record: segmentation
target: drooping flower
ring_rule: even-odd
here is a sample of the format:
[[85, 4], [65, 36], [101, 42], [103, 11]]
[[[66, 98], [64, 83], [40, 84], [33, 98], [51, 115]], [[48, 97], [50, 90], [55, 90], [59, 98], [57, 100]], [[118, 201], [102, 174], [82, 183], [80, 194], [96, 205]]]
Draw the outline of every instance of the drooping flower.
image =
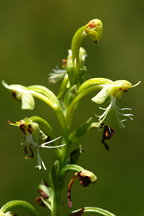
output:
[[68, 197], [68, 207], [70, 208], [72, 207], [71, 192], [72, 186], [76, 180], [77, 179], [79, 179], [79, 182], [81, 186], [86, 187], [90, 185], [91, 183], [95, 183], [97, 179], [96, 175], [88, 170], [83, 169], [79, 172], [76, 172], [72, 178], [71, 178], [69, 183], [68, 186], [67, 199]]
[[30, 159], [34, 157], [33, 148], [34, 147], [36, 151], [38, 164], [36, 167], [40, 169], [43, 167], [46, 171], [46, 167], [40, 155], [40, 150], [43, 148], [57, 148], [62, 147], [66, 144], [55, 146], [47, 146], [51, 143], [52, 143], [61, 138], [62, 137], [58, 137], [52, 140], [48, 141], [47, 141], [49, 138], [40, 128], [38, 124], [38, 123], [33, 122], [31, 119], [27, 118], [24, 119], [16, 122], [17, 123], [9, 122], [10, 125], [13, 125], [19, 127], [21, 130], [25, 140], [24, 145], [24, 151], [25, 157], [26, 159]]

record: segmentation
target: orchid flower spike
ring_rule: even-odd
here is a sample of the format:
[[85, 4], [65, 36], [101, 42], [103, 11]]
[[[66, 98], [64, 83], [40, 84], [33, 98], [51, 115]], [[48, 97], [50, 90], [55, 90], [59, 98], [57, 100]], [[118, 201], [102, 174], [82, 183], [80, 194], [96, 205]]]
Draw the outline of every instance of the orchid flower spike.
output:
[[26, 159], [30, 159], [34, 157], [33, 149], [32, 148], [34, 147], [36, 151], [38, 164], [36, 167], [40, 169], [42, 169], [42, 166], [46, 171], [46, 167], [40, 155], [40, 150], [43, 148], [57, 148], [65, 146], [65, 144], [60, 145], [56, 146], [48, 146], [49, 144], [54, 142], [61, 138], [60, 136], [52, 140], [48, 141], [47, 140], [51, 137], [49, 137], [40, 129], [39, 124], [34, 122], [30, 119], [29, 118], [25, 118], [25, 119], [19, 121], [15, 123], [11, 122], [8, 123], [11, 125], [12, 125], [16, 126], [20, 128], [24, 136], [25, 141], [24, 144], [24, 151], [25, 157]]
[[[128, 111], [132, 109], [128, 108], [121, 108], [117, 106], [116, 101], [117, 98], [121, 98], [124, 92], [126, 92], [131, 88], [137, 86], [140, 82], [133, 86], [131, 83], [125, 80], [119, 80], [110, 84], [106, 84], [102, 89], [96, 96], [91, 99], [92, 101], [98, 104], [101, 104], [106, 101], [107, 98], [110, 98], [110, 104], [105, 108], [100, 107], [100, 109], [104, 111], [101, 116], [97, 116], [99, 121], [98, 124], [99, 129], [102, 125], [106, 125], [110, 127], [113, 116], [115, 116], [117, 120], [120, 127], [125, 127], [123, 123], [127, 118], [131, 118], [129, 119], [133, 120], [133, 114], [129, 113], [123, 113], [123, 111]], [[124, 118], [121, 118], [122, 117]]]

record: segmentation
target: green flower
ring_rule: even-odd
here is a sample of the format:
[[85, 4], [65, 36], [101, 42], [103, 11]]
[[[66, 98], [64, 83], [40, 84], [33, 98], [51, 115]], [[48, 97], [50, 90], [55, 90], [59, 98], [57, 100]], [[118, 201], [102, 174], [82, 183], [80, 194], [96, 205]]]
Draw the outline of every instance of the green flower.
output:
[[103, 26], [101, 20], [97, 19], [94, 19], [90, 21], [90, 23], [89, 21], [85, 27], [85, 31], [88, 36], [95, 42], [99, 41], [101, 39], [102, 35]]
[[23, 111], [25, 109], [33, 110], [35, 105], [34, 99], [32, 95], [30, 90], [27, 90], [27, 88], [21, 85], [9, 85], [3, 81], [2, 82], [3, 86], [8, 89], [11, 90], [16, 99], [22, 102], [22, 107]]
[[24, 151], [25, 157], [26, 159], [30, 159], [34, 157], [33, 149], [32, 148], [34, 147], [36, 151], [38, 164], [36, 167], [40, 169], [43, 167], [46, 171], [46, 167], [40, 155], [40, 150], [43, 148], [58, 148], [63, 146], [66, 144], [55, 146], [47, 146], [51, 143], [52, 143], [61, 138], [62, 137], [58, 137], [52, 140], [48, 141], [47, 141], [49, 138], [40, 128], [38, 124], [34, 122], [30, 119], [29, 118], [25, 118], [25, 119], [18, 121], [15, 123], [9, 122], [10, 125], [12, 125], [16, 126], [20, 128], [23, 134], [25, 140], [24, 145]]
[[127, 118], [131, 118], [129, 119], [133, 120], [133, 115], [134, 114], [122, 112], [125, 111], [129, 111], [132, 109], [128, 108], [121, 108], [117, 106], [116, 102], [117, 98], [121, 98], [124, 92], [126, 92], [131, 88], [137, 86], [140, 82], [133, 86], [131, 83], [125, 80], [120, 80], [113, 82], [114, 83], [104, 85], [102, 89], [96, 96], [91, 99], [92, 101], [98, 104], [101, 104], [106, 101], [107, 98], [110, 98], [110, 104], [105, 108], [100, 107], [100, 109], [104, 111], [101, 116], [97, 116], [99, 121], [98, 123], [98, 127], [100, 127], [104, 125], [106, 125], [110, 127], [113, 116], [114, 117], [116, 118], [118, 123], [120, 127], [125, 127], [123, 123]]

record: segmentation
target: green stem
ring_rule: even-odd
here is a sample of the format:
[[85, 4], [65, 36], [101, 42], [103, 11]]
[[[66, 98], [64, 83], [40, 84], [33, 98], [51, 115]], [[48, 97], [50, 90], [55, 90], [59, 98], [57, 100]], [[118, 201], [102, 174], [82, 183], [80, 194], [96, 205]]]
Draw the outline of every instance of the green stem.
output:
[[30, 93], [35, 97], [39, 99], [49, 105], [55, 112], [58, 118], [60, 124], [62, 128], [65, 128], [65, 117], [61, 108], [59, 104], [53, 102], [47, 97], [37, 92], [31, 90]]
[[66, 118], [67, 122], [69, 122], [71, 125], [71, 121], [73, 113], [75, 110], [80, 100], [84, 97], [90, 93], [92, 93], [94, 91], [101, 89], [101, 86], [93, 86], [85, 90], [76, 96], [70, 105], [67, 112]]
[[57, 104], [59, 102], [56, 96], [52, 91], [45, 87], [40, 85], [34, 85], [27, 87], [28, 90], [32, 90], [42, 94], [46, 96], [51, 100], [56, 102]]
[[[53, 208], [51, 216], [61, 216], [62, 199], [66, 177], [66, 173], [63, 173], [63, 175], [62, 175], [62, 171], [65, 166], [66, 166], [67, 162], [68, 162], [70, 149], [72, 144], [68, 139], [70, 133], [70, 129], [68, 132], [67, 129], [64, 132], [64, 139], [66, 143], [66, 146], [63, 147], [61, 151], [61, 155], [60, 153], [58, 159], [59, 163], [59, 167], [51, 170], [51, 175], [52, 177], [50, 182], [52, 182], [52, 186], [54, 191], [53, 206]], [[64, 126], [67, 127], [67, 125]]]
[[80, 166], [75, 164], [71, 164], [66, 166], [62, 169], [61, 174], [62, 175], [63, 175], [67, 173], [67, 171], [72, 171], [79, 172], [83, 170], [84, 169]]
[[85, 28], [85, 26], [83, 26], [77, 30], [72, 39], [71, 50], [72, 48], [72, 54], [73, 64], [75, 60], [75, 59], [79, 60], [79, 51], [81, 44], [83, 40], [86, 36], [85, 32], [84, 34]]
[[72, 51], [72, 55], [73, 63], [75, 70], [76, 81], [78, 82], [79, 78], [80, 63], [79, 58], [79, 50], [82, 42], [86, 36], [85, 31], [85, 26], [81, 26], [83, 27], [79, 28], [73, 37], [71, 47]]
[[110, 84], [114, 83], [113, 82], [113, 81], [108, 79], [102, 78], [92, 78], [94, 79], [90, 79], [86, 81], [80, 86], [78, 90], [77, 95], [72, 102], [69, 107], [67, 111], [66, 119], [68, 123], [69, 121], [69, 125], [71, 125], [71, 121], [73, 113], [77, 106], [80, 100], [87, 95], [93, 92], [94, 91], [102, 89], [105, 85]]
[[33, 121], [33, 122], [38, 123], [43, 132], [48, 136], [50, 136], [52, 139], [54, 137], [53, 130], [49, 123], [45, 120], [42, 118], [38, 116], [33, 116], [29, 118]]
[[79, 87], [78, 92], [79, 93], [80, 93], [87, 89], [88, 88], [95, 86], [101, 85], [103, 87], [102, 85], [111, 84], [113, 83], [113, 81], [109, 79], [98, 77], [100, 78], [93, 78], [89, 79], [86, 81]]
[[52, 211], [51, 216], [61, 216], [61, 212], [62, 200], [62, 189], [64, 188], [60, 188], [56, 190], [55, 191], [53, 203], [53, 210]]
[[29, 214], [29, 215], [34, 216], [38, 216], [38, 215], [34, 207], [29, 203], [25, 201], [18, 200], [14, 200], [14, 201], [7, 202], [1, 209], [2, 212], [5, 213], [9, 211], [11, 211], [15, 213], [18, 209], [25, 209], [23, 210]]
[[35, 97], [39, 99], [49, 105], [53, 110], [57, 110], [58, 108], [58, 104], [54, 101], [50, 99], [46, 96], [38, 92], [32, 90], [28, 91]]

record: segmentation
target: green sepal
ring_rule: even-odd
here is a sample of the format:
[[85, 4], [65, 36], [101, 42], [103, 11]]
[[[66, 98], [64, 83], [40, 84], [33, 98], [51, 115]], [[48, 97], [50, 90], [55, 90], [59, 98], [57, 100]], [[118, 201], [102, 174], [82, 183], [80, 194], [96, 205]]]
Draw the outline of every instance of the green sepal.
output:
[[86, 81], [79, 87], [78, 92], [79, 94], [84, 92], [86, 90], [91, 88], [96, 87], [97, 90], [98, 88], [98, 90], [103, 88], [104, 87], [108, 84], [112, 84], [113, 82], [112, 80], [104, 78], [98, 77], [100, 78], [93, 78], [89, 79]]
[[21, 85], [10, 85], [6, 84], [3, 80], [2, 82], [3, 86], [8, 89], [12, 91], [14, 96], [15, 96], [16, 99], [21, 101], [22, 104], [21, 107], [23, 110], [29, 109], [27, 110], [33, 110], [35, 106], [34, 98], [33, 97], [31, 93], [29, 93], [31, 92], [27, 90], [27, 88]]
[[19, 200], [15, 200], [7, 202], [5, 205], [4, 204], [0, 210], [1, 212], [6, 213], [10, 211], [10, 212], [17, 213], [18, 210], [21, 209], [23, 210], [31, 216], [38, 216], [38, 214], [34, 207], [29, 203], [25, 201]]
[[94, 207], [86, 207], [73, 211], [72, 212], [72, 213], [68, 215], [70, 216], [78, 216], [82, 215], [86, 213], [93, 213], [98, 215], [109, 216], [116, 216], [114, 214], [106, 210], [100, 208]]
[[22, 96], [21, 100], [22, 102], [22, 109], [25, 110], [33, 110], [35, 106], [35, 104], [34, 99], [32, 95], [27, 93], [23, 93]]
[[[45, 96], [50, 101], [51, 105], [59, 105], [59, 102], [56, 96], [51, 90], [44, 86], [40, 85], [30, 85], [32, 86], [28, 86], [27, 89], [27, 90], [31, 91], [32, 94], [36, 97], [40, 99], [40, 95], [43, 96]], [[38, 95], [39, 92], [39, 97]]]
[[27, 87], [20, 85], [15, 84], [9, 85], [2, 81], [3, 86], [8, 89], [11, 90], [15, 97], [22, 102], [22, 109], [28, 109], [33, 110], [34, 108], [35, 103], [34, 102], [34, 97], [35, 97], [41, 100], [47, 104], [53, 109], [57, 111], [58, 110], [60, 109], [60, 105], [58, 100], [54, 93], [45, 87], [44, 86], [36, 85], [31, 86]]
[[80, 137], [87, 133], [89, 130], [91, 126], [92, 120], [92, 118], [89, 118], [86, 122], [81, 125], [80, 126], [79, 128], [75, 130], [70, 134], [68, 139], [73, 143], [77, 141], [79, 138]]
[[109, 96], [109, 90], [108, 92], [109, 86], [110, 85], [106, 86], [103, 88], [102, 89], [96, 96], [91, 99], [92, 101], [98, 104], [102, 104]]

